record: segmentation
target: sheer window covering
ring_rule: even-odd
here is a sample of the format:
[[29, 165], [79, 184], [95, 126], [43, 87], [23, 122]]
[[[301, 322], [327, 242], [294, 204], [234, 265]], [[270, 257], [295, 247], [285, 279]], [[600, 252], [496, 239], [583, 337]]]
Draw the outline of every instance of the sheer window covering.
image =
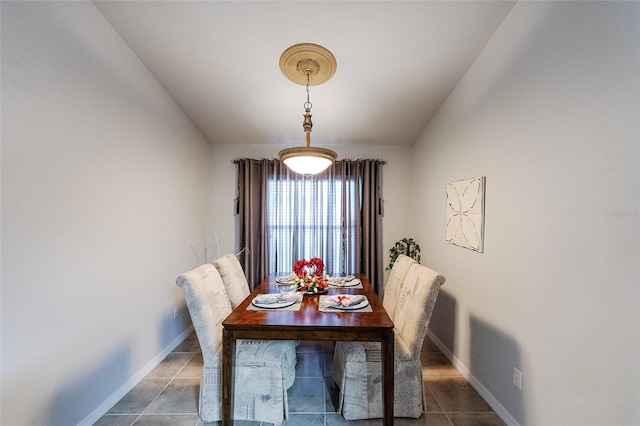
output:
[[288, 274], [295, 260], [304, 258], [319, 257], [324, 260], [326, 273], [332, 275], [356, 272], [355, 255], [356, 247], [355, 240], [356, 232], [355, 221], [357, 197], [355, 180], [349, 176], [333, 176], [329, 174], [318, 177], [292, 176], [269, 176], [267, 184], [267, 232], [269, 259], [269, 273]]

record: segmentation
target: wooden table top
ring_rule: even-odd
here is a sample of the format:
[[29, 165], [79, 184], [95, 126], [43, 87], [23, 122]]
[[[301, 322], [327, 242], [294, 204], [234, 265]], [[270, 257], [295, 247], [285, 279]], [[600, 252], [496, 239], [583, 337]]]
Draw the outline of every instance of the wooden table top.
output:
[[349, 340], [367, 340], [372, 338], [371, 333], [392, 332], [393, 324], [372, 286], [365, 276], [361, 274], [356, 276], [361, 280], [363, 285], [363, 289], [347, 288], [329, 288], [326, 295], [349, 294], [361, 294], [366, 296], [370, 303], [373, 312], [352, 311], [336, 312], [321, 312], [318, 307], [320, 295], [304, 295], [300, 310], [296, 311], [282, 310], [246, 310], [250, 303], [258, 294], [277, 293], [287, 286], [278, 286], [275, 281], [275, 277], [270, 277], [262, 282], [223, 322], [224, 328], [229, 331], [242, 334], [242, 330], [259, 331], [266, 334], [264, 338], [280, 339], [303, 338], [308, 339], [318, 333], [315, 337], [320, 340], [329, 339], [345, 339], [345, 333], [350, 334]]

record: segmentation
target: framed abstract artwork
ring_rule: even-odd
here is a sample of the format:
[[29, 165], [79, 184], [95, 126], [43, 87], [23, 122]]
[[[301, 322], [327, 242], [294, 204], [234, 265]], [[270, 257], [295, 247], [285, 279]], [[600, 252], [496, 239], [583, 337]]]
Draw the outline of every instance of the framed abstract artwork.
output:
[[445, 241], [458, 246], [480, 252], [484, 252], [484, 229], [485, 185], [486, 177], [483, 176], [449, 182], [446, 186], [447, 209], [446, 216]]

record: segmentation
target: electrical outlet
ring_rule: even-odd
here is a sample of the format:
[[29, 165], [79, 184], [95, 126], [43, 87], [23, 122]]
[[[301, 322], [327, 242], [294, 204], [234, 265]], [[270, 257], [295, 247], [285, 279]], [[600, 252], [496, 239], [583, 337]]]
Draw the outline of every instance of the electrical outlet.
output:
[[513, 367], [513, 383], [517, 388], [521, 390], [522, 388], [522, 372], [515, 367]]
[[176, 320], [179, 312], [179, 307], [177, 306], [175, 306], [173, 312], [173, 316], [174, 320]]

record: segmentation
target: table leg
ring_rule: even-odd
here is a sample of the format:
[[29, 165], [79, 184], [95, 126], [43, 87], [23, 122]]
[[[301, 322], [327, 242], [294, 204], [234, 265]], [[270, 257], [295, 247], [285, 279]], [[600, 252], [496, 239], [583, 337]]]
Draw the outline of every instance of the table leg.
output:
[[231, 425], [232, 421], [231, 417], [232, 409], [233, 375], [233, 357], [235, 354], [235, 340], [230, 331], [223, 329], [222, 366], [222, 425]]
[[394, 334], [392, 330], [391, 332], [385, 334], [382, 344], [383, 379], [382, 384], [383, 391], [384, 423], [385, 426], [392, 426], [394, 421]]

